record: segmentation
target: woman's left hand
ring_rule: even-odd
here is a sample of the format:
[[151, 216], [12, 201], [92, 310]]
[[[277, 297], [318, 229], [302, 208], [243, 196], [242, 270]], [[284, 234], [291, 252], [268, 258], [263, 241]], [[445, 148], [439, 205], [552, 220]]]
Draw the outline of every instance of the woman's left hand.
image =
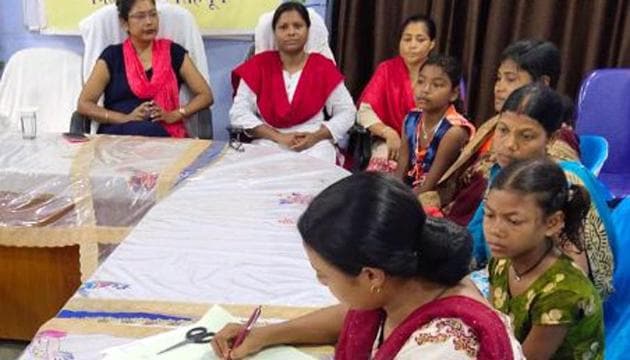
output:
[[152, 121], [162, 121], [168, 124], [174, 123], [183, 119], [183, 115], [177, 110], [169, 112], [165, 112], [159, 105], [154, 104], [150, 111], [150, 117]]
[[166, 113], [163, 113], [163, 114], [160, 120], [165, 122], [166, 123], [170, 124], [174, 123], [183, 119], [183, 116], [178, 110]]
[[297, 133], [296, 138], [297, 140], [294, 145], [289, 148], [294, 151], [302, 151], [310, 148], [320, 141], [319, 137], [315, 133], [301, 132], [302, 133]]

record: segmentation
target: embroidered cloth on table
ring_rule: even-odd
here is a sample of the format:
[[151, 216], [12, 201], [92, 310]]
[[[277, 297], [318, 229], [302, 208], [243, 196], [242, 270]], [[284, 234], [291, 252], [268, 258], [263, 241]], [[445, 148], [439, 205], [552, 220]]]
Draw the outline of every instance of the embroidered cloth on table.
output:
[[[303, 154], [282, 151], [275, 148], [245, 144], [242, 151], [229, 151], [216, 157], [212, 165], [197, 173], [174, 192], [152, 207], [142, 220], [88, 280], [84, 282], [59, 315], [45, 324], [37, 334], [38, 341], [28, 347], [21, 360], [39, 359], [42, 350], [54, 342], [56, 352], [68, 353], [81, 360], [103, 360], [100, 352], [110, 347], [123, 345], [136, 339], [195, 323], [209, 308], [203, 303], [222, 304], [252, 304], [240, 307], [240, 312], [230, 305], [224, 305], [230, 313], [241, 319], [247, 319], [256, 305], [263, 304], [263, 313], [260, 323], [299, 316], [310, 309], [297, 312], [294, 307], [324, 307], [335, 302], [331, 294], [317, 282], [295, 226], [296, 221], [315, 195], [327, 186], [349, 174], [345, 170]], [[329, 359], [332, 352], [330, 348], [326, 353]], [[205, 157], [209, 149], [197, 159]], [[195, 162], [188, 169], [196, 168]]]
[[[79, 245], [82, 280], [86, 279], [96, 268], [99, 260], [99, 244], [117, 244], [155, 203], [166, 196], [175, 185], [219, 157], [225, 144], [220, 142], [186, 139], [181, 140], [134, 137], [97, 136], [84, 143], [69, 143], [59, 134], [46, 133], [31, 141], [24, 141], [18, 133], [0, 134], [0, 228], [0, 246], [53, 247]], [[207, 152], [212, 156], [199, 156]], [[189, 169], [194, 162], [197, 167]]]
[[[161, 301], [101, 300], [79, 298], [75, 297], [68, 302], [55, 318], [51, 319], [41, 327], [38, 333], [45, 333], [56, 331], [76, 335], [107, 335], [131, 340], [151, 336], [174, 330], [178, 327], [189, 327], [199, 321], [211, 308], [213, 304], [167, 302]], [[291, 307], [287, 306], [263, 305], [263, 316], [258, 323], [263, 324], [285, 320], [297, 317], [317, 309], [312, 307]], [[245, 321], [250, 315], [252, 310], [257, 305], [233, 305], [223, 304], [219, 306], [239, 321]], [[299, 347], [303, 352], [319, 357], [332, 354], [334, 349], [328, 345], [318, 347]]]

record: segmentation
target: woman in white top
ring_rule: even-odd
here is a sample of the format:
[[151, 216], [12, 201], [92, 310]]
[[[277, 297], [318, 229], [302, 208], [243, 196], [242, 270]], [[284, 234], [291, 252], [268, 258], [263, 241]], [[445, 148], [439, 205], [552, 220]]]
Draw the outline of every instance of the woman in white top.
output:
[[[234, 70], [232, 74], [233, 83], [236, 93], [230, 113], [231, 126], [244, 128], [252, 137], [256, 138], [255, 143], [278, 146], [289, 151], [302, 152], [331, 163], [335, 163], [336, 155], [335, 143], [342, 139], [354, 122], [355, 112], [353, 101], [343, 82], [343, 77], [332, 61], [317, 53], [307, 54], [304, 49], [309, 34], [310, 20], [307, 9], [301, 3], [287, 2], [279, 6], [273, 16], [272, 25], [278, 49], [277, 51], [269, 51], [256, 55]], [[324, 118], [324, 106], [327, 113], [333, 116], [326, 122]]]

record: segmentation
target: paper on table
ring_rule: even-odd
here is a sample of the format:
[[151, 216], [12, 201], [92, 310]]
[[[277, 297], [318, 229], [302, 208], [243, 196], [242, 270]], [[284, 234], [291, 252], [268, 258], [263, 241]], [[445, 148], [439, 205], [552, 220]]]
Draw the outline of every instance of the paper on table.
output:
[[[185, 339], [186, 332], [190, 329], [197, 326], [205, 326], [210, 331], [217, 331], [230, 322], [238, 322], [235, 318], [223, 308], [215, 305], [196, 324], [153, 336], [141, 339], [128, 344], [108, 349], [103, 352], [105, 356], [103, 360], [143, 360], [147, 359], [166, 360], [218, 360], [208, 343], [202, 344], [187, 344], [159, 355], [157, 353]], [[253, 360], [283, 360], [287, 359], [298, 360], [313, 360], [314, 358], [292, 347], [286, 346], [279, 346], [262, 351], [251, 358]]]

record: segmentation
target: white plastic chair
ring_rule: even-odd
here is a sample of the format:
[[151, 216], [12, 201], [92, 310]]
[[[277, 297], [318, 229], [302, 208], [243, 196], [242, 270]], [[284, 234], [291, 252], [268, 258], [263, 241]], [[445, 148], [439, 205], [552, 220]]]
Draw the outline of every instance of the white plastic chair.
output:
[[82, 80], [81, 71], [82, 63], [81, 56], [68, 50], [44, 48], [29, 48], [17, 52], [10, 58], [4, 70], [0, 85], [0, 131], [19, 131], [20, 127], [19, 113], [21, 108], [30, 107], [37, 107], [37, 132], [66, 132], [73, 112], [76, 108], [76, 103], [82, 87]]
[[[167, 38], [183, 46], [189, 53], [191, 59], [205, 80], [209, 83], [209, 75], [207, 59], [202, 37], [194, 16], [187, 10], [178, 5], [169, 3], [163, 0], [156, 3], [160, 21], [158, 37]], [[79, 27], [84, 44], [83, 73], [84, 79], [88, 78], [99, 56], [107, 46], [123, 42], [127, 37], [121, 26], [116, 6], [111, 4], [102, 7], [80, 22]], [[196, 130], [202, 127], [194, 115], [186, 124], [190, 133], [198, 134]], [[187, 87], [183, 86], [180, 92], [180, 102], [184, 104], [188, 102], [191, 96]], [[210, 122], [210, 129], [201, 130], [201, 132], [210, 131], [210, 137], [212, 137], [211, 113], [208, 113], [206, 121]]]
[[[317, 52], [335, 62], [334, 56], [328, 42], [329, 38], [329, 33], [324, 20], [315, 10], [309, 8], [308, 11], [311, 22], [311, 26], [309, 30], [309, 37], [305, 46], [306, 53]], [[271, 50], [277, 49], [272, 28], [273, 11], [261, 15], [256, 26], [254, 36], [254, 42], [255, 54]]]

